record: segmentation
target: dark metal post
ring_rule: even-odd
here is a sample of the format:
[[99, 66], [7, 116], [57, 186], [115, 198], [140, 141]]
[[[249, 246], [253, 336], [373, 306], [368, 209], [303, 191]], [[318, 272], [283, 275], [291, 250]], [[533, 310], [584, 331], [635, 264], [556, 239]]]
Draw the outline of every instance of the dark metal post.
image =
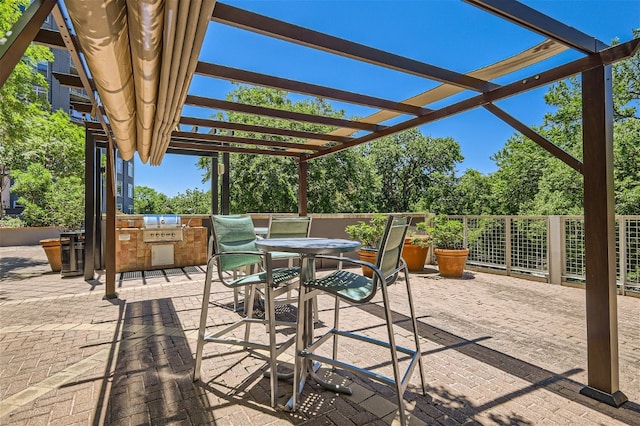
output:
[[588, 386], [582, 389], [581, 393], [608, 404], [617, 407], [628, 399], [619, 389], [616, 270], [614, 192], [613, 165], [613, 102], [611, 72], [611, 66], [599, 66], [582, 73], [584, 197], [586, 270], [586, 311]]
[[115, 150], [112, 138], [108, 137], [107, 151], [106, 204], [106, 242], [105, 249], [106, 263], [105, 267], [106, 271], [105, 278], [105, 298], [109, 299], [117, 297], [115, 286], [116, 264], [116, 240], [115, 236], [116, 220], [115, 164]]
[[210, 174], [211, 188], [211, 210], [212, 214], [219, 214], [219, 204], [218, 181], [218, 153], [213, 153], [211, 157], [211, 170]]
[[222, 176], [222, 186], [221, 190], [222, 198], [221, 203], [222, 215], [229, 215], [230, 203], [230, 175], [229, 177], [230, 169], [230, 161], [228, 152], [224, 152], [222, 155], [223, 157], [224, 173]]
[[95, 140], [86, 128], [85, 131], [85, 215], [84, 222], [85, 226], [84, 261], [84, 278], [86, 281], [93, 280], [95, 268], [94, 261], [95, 245], [95, 217], [96, 213], [95, 208], [95, 167]]
[[299, 216], [307, 216], [307, 182], [308, 168], [308, 164], [306, 160], [300, 160], [298, 164], [299, 174], [298, 202]]
[[95, 223], [94, 228], [95, 239], [94, 256], [94, 269], [103, 269], [104, 265], [103, 250], [102, 213], [104, 201], [103, 192], [103, 173], [105, 170], [102, 166], [102, 149], [99, 148], [95, 150], [95, 186], [94, 191], [95, 211], [96, 213], [94, 219]]

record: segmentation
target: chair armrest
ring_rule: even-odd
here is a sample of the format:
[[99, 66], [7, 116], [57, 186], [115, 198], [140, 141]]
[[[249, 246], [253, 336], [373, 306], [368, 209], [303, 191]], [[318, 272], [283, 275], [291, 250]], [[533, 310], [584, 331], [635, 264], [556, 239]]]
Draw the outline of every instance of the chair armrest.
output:
[[[318, 255], [314, 257], [317, 259], [323, 259], [334, 260], [367, 267], [371, 269], [377, 277], [380, 285], [386, 285], [388, 284], [381, 270], [375, 265], [369, 262], [351, 258], [327, 255]], [[395, 277], [399, 271], [403, 271], [407, 274], [406, 266], [406, 262], [401, 257], [401, 265], [389, 273], [388, 277]]]
[[266, 257], [267, 253], [260, 251], [234, 251], [232, 252], [226, 252], [216, 253], [211, 256], [211, 258], [216, 258], [222, 256], [244, 255], [253, 255], [262, 257]]

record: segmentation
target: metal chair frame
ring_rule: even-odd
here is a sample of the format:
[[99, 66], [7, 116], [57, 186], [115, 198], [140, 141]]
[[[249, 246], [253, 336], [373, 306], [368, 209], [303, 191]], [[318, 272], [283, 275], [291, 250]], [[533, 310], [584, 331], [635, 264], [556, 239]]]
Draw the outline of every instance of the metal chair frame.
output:
[[[275, 298], [289, 291], [287, 283], [300, 276], [300, 268], [273, 268], [271, 255], [258, 250], [229, 250], [223, 251], [217, 229], [216, 216], [212, 216], [213, 238], [212, 255], [208, 258], [200, 319], [193, 379], [197, 382], [201, 377], [201, 371], [203, 350], [205, 343], [216, 343], [241, 346], [252, 351], [252, 353], [268, 360], [270, 372], [277, 372], [277, 358], [296, 341], [294, 336], [279, 344], [276, 341], [276, 326], [293, 326], [293, 323], [275, 320]], [[214, 267], [217, 271], [219, 280], [227, 287], [235, 289], [242, 287], [249, 287], [249, 296], [245, 301], [245, 305], [249, 304], [250, 309], [246, 309], [246, 316], [226, 327], [211, 334], [207, 334], [207, 321]], [[258, 285], [264, 285], [265, 305], [265, 319], [253, 318], [253, 307]], [[246, 266], [259, 266], [263, 271], [247, 275], [228, 281], [224, 272]], [[267, 344], [250, 340], [250, 328], [252, 324], [261, 324], [265, 326], [269, 336]], [[277, 396], [277, 374], [270, 374], [271, 406], [275, 407]], [[244, 339], [225, 337], [230, 332], [241, 326], [245, 327]], [[242, 221], [250, 216], [233, 216]], [[267, 355], [263, 355], [255, 350], [267, 351]], [[252, 246], [250, 241], [243, 246]], [[249, 236], [248, 227], [244, 235]], [[227, 220], [234, 217], [224, 216]], [[231, 261], [232, 265], [224, 264]]]
[[[312, 218], [307, 216], [293, 217], [281, 217], [270, 215], [269, 220], [267, 238], [308, 238], [310, 235]], [[293, 267], [294, 260], [300, 260], [300, 255], [289, 252], [272, 252], [273, 260], [277, 260], [288, 259], [288, 267]], [[296, 303], [298, 298], [292, 298], [291, 291], [288, 291], [285, 299], [277, 300], [276, 304]], [[318, 316], [317, 299], [314, 298], [313, 302], [314, 310], [314, 321], [319, 322]], [[298, 226], [306, 223], [306, 227]]]
[[[400, 414], [400, 421], [403, 426], [407, 424], [403, 395], [416, 367], [419, 367], [423, 394], [426, 393], [420, 345], [408, 270], [401, 255], [404, 238], [408, 229], [410, 220], [404, 217], [389, 216], [375, 265], [367, 262], [336, 256], [317, 256], [315, 257], [368, 266], [374, 273], [371, 279], [342, 269], [341, 262], [338, 270], [325, 277], [308, 281], [301, 284], [298, 306], [299, 306], [296, 347], [296, 363], [294, 371], [294, 382], [299, 383], [305, 362], [315, 361], [351, 371], [396, 388], [397, 403]], [[388, 337], [386, 341], [339, 329], [339, 315], [340, 301], [344, 300], [353, 305], [366, 303], [373, 299], [378, 289], [382, 295]], [[387, 377], [372, 371], [338, 360], [338, 336], [355, 339], [366, 343], [388, 348], [393, 366], [393, 378]], [[404, 275], [409, 304], [415, 349], [404, 348], [395, 344], [395, 339], [392, 315], [387, 287], [396, 281], [401, 271]], [[322, 293], [335, 296], [334, 327], [320, 337], [304, 348], [303, 335], [305, 328], [313, 333], [313, 329], [304, 324], [305, 312], [305, 301]], [[333, 337], [333, 351], [332, 358], [319, 355], [314, 351]], [[402, 375], [398, 363], [398, 351], [410, 357], [409, 365]], [[293, 410], [297, 406], [298, 391], [293, 394]], [[354, 297], [353, 290], [358, 290], [360, 296]]]

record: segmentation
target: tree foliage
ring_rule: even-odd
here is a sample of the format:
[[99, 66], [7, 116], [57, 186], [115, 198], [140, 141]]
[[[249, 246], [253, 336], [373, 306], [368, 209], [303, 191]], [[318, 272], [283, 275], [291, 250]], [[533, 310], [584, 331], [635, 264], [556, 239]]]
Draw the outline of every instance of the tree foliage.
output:
[[[583, 180], [580, 174], [539, 147], [535, 143], [520, 135], [514, 135], [494, 157], [499, 170], [491, 175], [492, 187], [491, 191], [496, 202], [491, 210], [495, 214], [583, 214]], [[640, 52], [630, 58], [612, 65], [614, 121], [614, 169], [616, 214], [638, 214], [640, 210], [640, 149], [638, 145], [640, 134], [638, 107], [640, 99]], [[546, 104], [555, 107], [554, 111], [546, 114], [542, 125], [535, 129], [552, 142], [578, 159], [582, 159], [582, 86], [578, 76], [553, 84], [545, 95]], [[639, 32], [635, 31], [633, 36], [638, 37]]]
[[211, 191], [202, 191], [196, 188], [192, 189], [188, 189], [183, 193], [179, 193], [174, 197], [169, 200], [170, 209], [172, 213], [181, 214], [211, 214]]
[[[21, 196], [20, 201], [25, 207], [23, 218], [27, 225], [36, 226], [54, 225], [69, 228], [81, 227], [84, 216], [84, 130], [72, 122], [64, 110], [51, 113], [46, 97], [39, 96], [35, 90], [36, 85], [46, 90], [47, 83], [43, 75], [37, 72], [37, 63], [53, 61], [53, 55], [48, 48], [30, 45], [0, 90], [0, 186], [10, 180], [5, 177], [12, 176], [16, 181], [11, 191]], [[0, 35], [4, 35], [18, 19], [30, 2], [26, 0], [8, 0], [0, 3]]]
[[[415, 210], [434, 201], [435, 187], [453, 182], [456, 164], [462, 160], [459, 144], [449, 138], [432, 138], [423, 136], [416, 128], [360, 146], [308, 161], [308, 212], [313, 213], [407, 211]], [[257, 212], [298, 212], [298, 165], [294, 159], [272, 156], [230, 154], [231, 209], [234, 213]], [[344, 117], [343, 111], [335, 111], [325, 100], [317, 99], [294, 102], [283, 91], [239, 85], [226, 98], [241, 103], [266, 106], [311, 114], [336, 117]], [[234, 122], [317, 132], [327, 132], [332, 129], [322, 125], [294, 122], [230, 112], [225, 116], [216, 117]], [[199, 159], [198, 166], [204, 170], [203, 182], [210, 178], [210, 158]], [[252, 138], [281, 139], [274, 136], [237, 131], [236, 135]]]
[[[235, 213], [258, 212], [298, 212], [298, 164], [294, 159], [286, 157], [259, 155], [230, 154], [230, 210]], [[376, 183], [364, 176], [370, 173], [370, 168], [364, 159], [359, 155], [357, 150], [349, 150], [326, 157], [309, 161], [308, 166], [308, 212], [322, 213], [360, 211], [372, 208], [374, 199], [369, 186]], [[336, 111], [325, 101], [318, 98], [301, 101], [294, 101], [289, 98], [287, 92], [273, 89], [240, 85], [228, 94], [227, 99], [246, 104], [267, 106], [291, 111], [335, 117], [343, 117], [343, 111]], [[287, 128], [312, 132], [326, 132], [332, 130], [327, 126], [231, 112], [217, 118], [233, 122]], [[286, 138], [249, 132], [236, 132], [234, 135], [257, 139], [290, 140]], [[204, 170], [203, 182], [210, 178], [210, 158], [204, 157], [198, 161], [198, 167]]]
[[[1, 195], [4, 185], [8, 184], [11, 170], [25, 170], [32, 154], [35, 142], [29, 135], [36, 128], [33, 122], [44, 116], [49, 108], [46, 98], [37, 95], [34, 89], [35, 85], [46, 88], [47, 84], [44, 76], [34, 70], [38, 62], [54, 60], [50, 49], [40, 46], [30, 45], [0, 90], [0, 205], [2, 205]], [[0, 4], [0, 38], [5, 37], [7, 33], [17, 21], [30, 2], [26, 0], [3, 0]]]
[[451, 138], [433, 138], [422, 135], [419, 130], [414, 128], [371, 142], [367, 150], [368, 156], [381, 181], [381, 189], [377, 197], [377, 203], [378, 211], [395, 212], [414, 211], [421, 201], [427, 205], [431, 205], [436, 199], [437, 188], [447, 185], [455, 180], [455, 165], [463, 160], [459, 145]]
[[134, 214], [159, 214], [170, 213], [171, 211], [169, 199], [165, 194], [157, 192], [155, 189], [145, 186], [135, 186], [134, 191]]
[[15, 178], [14, 191], [20, 194], [19, 202], [25, 207], [21, 217], [27, 226], [59, 226], [69, 230], [82, 228], [84, 220], [84, 186], [82, 180], [76, 176], [67, 176], [55, 178], [53, 174], [41, 163], [31, 163], [25, 171], [13, 171]]

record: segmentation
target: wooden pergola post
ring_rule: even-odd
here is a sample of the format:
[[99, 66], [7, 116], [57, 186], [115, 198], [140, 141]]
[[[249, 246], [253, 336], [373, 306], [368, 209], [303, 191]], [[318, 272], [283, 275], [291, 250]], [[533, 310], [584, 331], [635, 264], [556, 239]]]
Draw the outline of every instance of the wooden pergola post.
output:
[[581, 393], [616, 407], [624, 403], [628, 399], [619, 389], [616, 271], [614, 190], [613, 161], [613, 105], [611, 65], [596, 67], [582, 73], [583, 140], [585, 240], [586, 262], [586, 311], [588, 386], [582, 389]]
[[298, 198], [298, 202], [299, 216], [307, 216], [307, 186], [308, 168], [308, 164], [306, 160], [300, 160], [298, 164], [299, 178]]
[[106, 236], [105, 241], [105, 275], [105, 299], [117, 298], [115, 286], [116, 264], [116, 203], [115, 180], [115, 150], [112, 137], [108, 137], [107, 151], [106, 178], [106, 219], [105, 232]]
[[211, 213], [215, 215], [219, 214], [219, 203], [218, 180], [218, 152], [211, 154], [211, 170], [210, 174], [211, 192]]
[[94, 136], [85, 127], [85, 218], [84, 222], [85, 232], [84, 271], [84, 279], [87, 281], [94, 279], [95, 263], [96, 231], [96, 222], [95, 218], [96, 214], [96, 201], [95, 168], [96, 170], [95, 156], [96, 146]]

